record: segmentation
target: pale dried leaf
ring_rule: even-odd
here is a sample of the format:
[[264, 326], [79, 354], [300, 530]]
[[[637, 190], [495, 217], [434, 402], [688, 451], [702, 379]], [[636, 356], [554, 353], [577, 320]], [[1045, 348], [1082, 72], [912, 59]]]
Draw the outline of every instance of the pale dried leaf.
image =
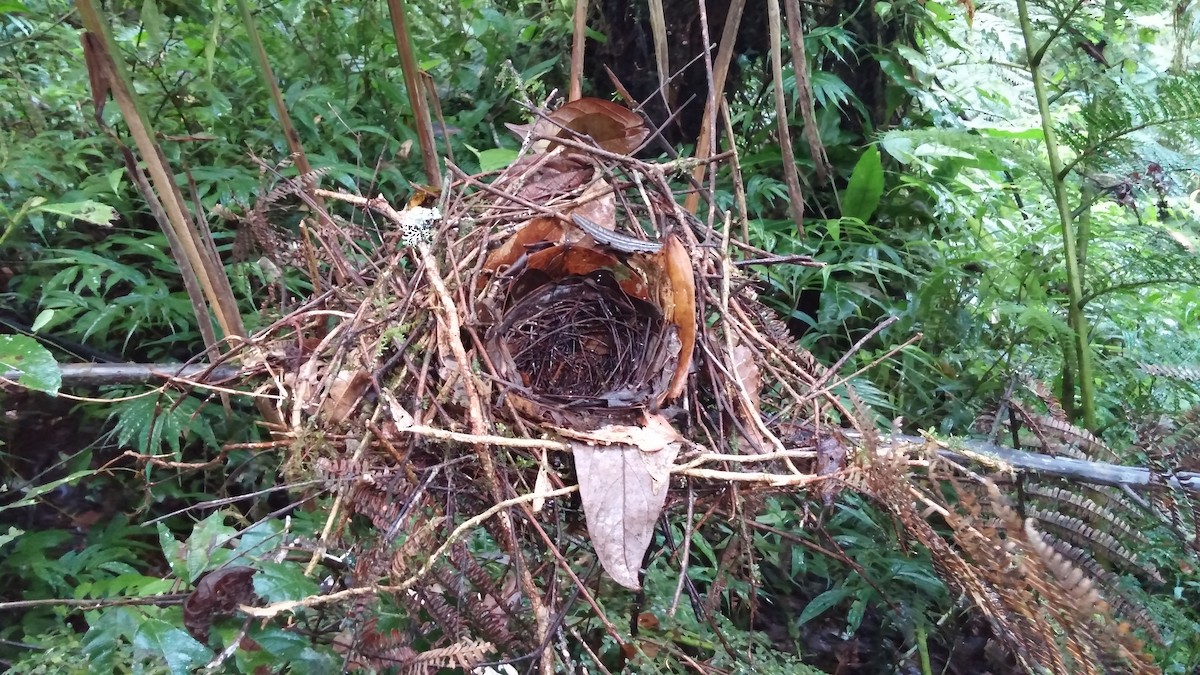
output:
[[[549, 476], [551, 470], [544, 451], [539, 459], [539, 471], [535, 481], [534, 494], [543, 494], [548, 492], [553, 488]], [[543, 510], [546, 500], [544, 497], [537, 497], [532, 502], [531, 507], [534, 513], [539, 513]]]
[[645, 423], [641, 426], [619, 425], [607, 425], [595, 430], [587, 431], [560, 428], [556, 430], [564, 436], [594, 444], [614, 444], [631, 445], [645, 452], [654, 452], [674, 446], [678, 448], [681, 436], [664, 416], [657, 414], [647, 416]]
[[731, 355], [733, 371], [739, 384], [745, 389], [746, 399], [738, 408], [745, 435], [750, 447], [756, 449], [767, 449], [767, 443], [760, 430], [756, 420], [760, 415], [761, 376], [760, 371], [754, 359], [754, 351], [739, 341], [735, 340]]
[[571, 442], [588, 531], [599, 561], [611, 577], [623, 586], [635, 590], [640, 589], [639, 574], [642, 560], [653, 538], [655, 525], [665, 503], [670, 471], [679, 449], [678, 443], [672, 443], [657, 451], [647, 452], [630, 445], [618, 444], [600, 447], [581, 442]]
[[329, 386], [328, 394], [322, 406], [322, 412], [328, 421], [335, 424], [345, 421], [355, 409], [370, 385], [371, 381], [370, 375], [364, 370], [351, 371], [341, 370]]
[[615, 229], [615, 224], [617, 217], [616, 198], [611, 185], [602, 181], [598, 181], [590, 185], [577, 200], [578, 205], [568, 213], [581, 216], [608, 229]]

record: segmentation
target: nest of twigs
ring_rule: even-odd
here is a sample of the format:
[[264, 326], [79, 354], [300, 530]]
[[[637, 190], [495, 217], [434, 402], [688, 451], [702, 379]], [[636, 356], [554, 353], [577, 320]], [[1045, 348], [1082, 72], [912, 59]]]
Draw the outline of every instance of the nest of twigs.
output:
[[[276, 188], [246, 218], [258, 238], [271, 240], [270, 206], [288, 192], [302, 197], [318, 217], [303, 223], [298, 245], [269, 247], [292, 255], [275, 263], [307, 271], [314, 293], [296, 302], [280, 283], [272, 292], [290, 311], [238, 350], [250, 374], [268, 373], [276, 442], [289, 448], [283, 471], [302, 481], [316, 476], [333, 496], [319, 540], [300, 543], [350, 584], [299, 601], [276, 603], [251, 612], [260, 616], [339, 603], [350, 604], [334, 641], [351, 666], [396, 667], [406, 673], [441, 667], [473, 667], [494, 657], [538, 662], [542, 672], [554, 672], [555, 651], [586, 654], [609, 637], [627, 647], [593, 594], [606, 577], [630, 589], [642, 586], [648, 566], [665, 563], [678, 572], [670, 614], [683, 598], [710, 624], [729, 582], [755, 576], [736, 561], [756, 535], [748, 528], [765, 492], [815, 489], [828, 505], [843, 484], [873, 496], [934, 553], [951, 584], [974, 599], [1023, 663], [1043, 663], [1057, 652], [1057, 632], [1011, 620], [1056, 592], [1067, 598], [1076, 587], [1044, 583], [1041, 541], [1028, 528], [980, 537], [970, 518], [956, 521], [944, 499], [916, 489], [906, 473], [906, 450], [893, 445], [889, 461], [873, 461], [880, 444], [852, 389], [793, 342], [781, 320], [758, 300], [748, 265], [816, 263], [756, 249], [731, 233], [731, 214], [695, 218], [679, 204], [688, 173], [726, 159], [651, 163], [631, 156], [649, 134], [637, 116], [611, 103], [583, 98], [524, 127], [521, 156], [504, 171], [470, 176], [452, 164], [441, 191], [419, 193], [402, 209], [396, 200], [315, 189], [310, 175]], [[713, 516], [743, 522], [703, 593], [686, 573], [694, 530]], [[603, 627], [564, 646], [566, 616], [575, 601], [586, 602]], [[957, 527], [954, 538], [976, 562], [973, 567], [926, 522], [913, 497]], [[663, 509], [686, 509], [682, 544], [664, 527], [664, 550], [651, 547]], [[363, 607], [378, 602], [409, 621], [407, 630], [383, 630]], [[1027, 584], [1009, 593], [1013, 565], [1027, 567]], [[339, 203], [357, 207], [344, 221], [324, 209]], [[332, 550], [353, 554], [339, 569], [324, 554]], [[249, 600], [240, 595], [199, 605], [227, 607]], [[202, 639], [211, 615], [188, 626]], [[1124, 643], [1092, 640], [1097, 649], [1124, 649]], [[913, 460], [934, 477], [934, 461]]]
[[[373, 525], [375, 539], [359, 542], [355, 580], [418, 594], [421, 610], [442, 632], [447, 649], [463, 631], [500, 650], [522, 648], [542, 654], [552, 626], [547, 609], [602, 568], [620, 584], [637, 589], [657, 520], [674, 489], [690, 483], [704, 510], [736, 482], [753, 491], [791, 489], [829, 480], [845, 464], [847, 448], [823, 422], [821, 409], [856, 420], [825, 387], [830, 377], [790, 339], [781, 321], [756, 299], [752, 280], [740, 271], [747, 259], [774, 262], [772, 255], [731, 239], [727, 216], [718, 230], [682, 209], [673, 188], [701, 162], [648, 163], [630, 156], [648, 134], [639, 117], [608, 102], [584, 99], [546, 115], [528, 129], [521, 157], [503, 172], [470, 177], [452, 165], [444, 187], [397, 209], [390, 200], [315, 189], [299, 180], [291, 185], [299, 195], [355, 204], [370, 220], [366, 228], [322, 215], [300, 257], [334, 278], [257, 340], [278, 386], [283, 434], [295, 440], [288, 467], [306, 478], [311, 466], [337, 494], [321, 546], [346, 545], [347, 519], [361, 515]], [[485, 571], [462, 545], [462, 535], [482, 526], [509, 557], [508, 572]], [[536, 522], [535, 511], [555, 508], [561, 528], [584, 519], [589, 537], [568, 545]], [[524, 610], [504, 602], [472, 603], [446, 596], [454, 579], [468, 579], [473, 597], [500, 598], [510, 584], [523, 598]], [[369, 255], [356, 242], [373, 224], [382, 246]], [[348, 648], [383, 650], [377, 635]], [[600, 563], [577, 569], [575, 562], [585, 551]]]
[[[287, 468], [305, 479], [313, 466], [337, 496], [321, 546], [349, 545], [345, 525], [356, 515], [372, 522], [374, 537], [358, 540], [354, 579], [418, 594], [421, 606], [448, 650], [466, 624], [493, 649], [546, 652], [548, 605], [571, 593], [560, 574], [589, 547], [601, 565], [568, 570], [573, 587], [604, 568], [618, 584], [639, 587], [654, 526], [673, 491], [689, 481], [699, 509], [718, 502], [733, 483], [744, 484], [743, 495], [821, 483], [846, 464], [846, 448], [822, 421], [821, 407], [857, 419], [823, 388], [829, 376], [788, 337], [783, 323], [761, 304], [734, 256], [771, 261], [768, 253], [731, 240], [726, 216], [718, 230], [683, 210], [671, 186], [703, 162], [647, 163], [630, 156], [648, 134], [639, 117], [605, 101], [583, 100], [542, 116], [526, 133], [523, 155], [502, 173], [469, 176], [452, 165], [443, 189], [398, 208], [384, 197], [369, 198], [290, 184], [297, 193], [353, 204], [369, 217], [365, 228], [322, 215], [304, 245], [308, 268], [327, 268], [334, 279], [258, 338], [264, 364], [276, 377], [284, 435], [295, 439]], [[462, 535], [483, 526], [510, 559], [506, 573], [481, 564], [462, 546]], [[570, 545], [533, 523], [536, 510], [557, 509], [559, 528], [580, 520], [581, 505], [589, 539]], [[464, 578], [473, 597], [500, 598], [511, 583], [524, 599], [524, 609], [499, 602], [472, 603], [461, 595]], [[385, 650], [389, 641], [369, 631], [348, 650]], [[382, 246], [371, 256], [357, 242], [373, 225]]]

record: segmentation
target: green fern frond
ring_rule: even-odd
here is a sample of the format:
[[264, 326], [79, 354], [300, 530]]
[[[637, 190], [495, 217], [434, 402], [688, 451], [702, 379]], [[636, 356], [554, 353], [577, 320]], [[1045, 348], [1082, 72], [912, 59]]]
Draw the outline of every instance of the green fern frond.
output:
[[[1195, 164], [1195, 159], [1200, 157], [1200, 144], [1188, 139], [1189, 134], [1194, 140], [1196, 130], [1200, 128], [1200, 74], [1194, 73], [1183, 76], [1163, 77], [1149, 85], [1139, 85], [1138, 89], [1121, 88], [1105, 98], [1103, 105], [1091, 106], [1082, 111], [1078, 119], [1060, 130], [1060, 139], [1076, 151], [1076, 158], [1065, 167], [1064, 171], [1069, 171], [1081, 165], [1102, 165], [1122, 162], [1131, 157], [1143, 158], [1156, 152], [1174, 154], [1176, 161], [1167, 160], [1169, 164]], [[1168, 152], [1155, 135], [1139, 134], [1147, 129], [1179, 132], [1175, 139], [1181, 141], [1176, 150]]]

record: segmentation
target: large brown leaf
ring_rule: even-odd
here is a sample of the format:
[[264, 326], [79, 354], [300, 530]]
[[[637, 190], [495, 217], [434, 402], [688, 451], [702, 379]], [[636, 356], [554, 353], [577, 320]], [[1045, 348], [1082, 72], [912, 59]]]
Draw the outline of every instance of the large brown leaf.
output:
[[610, 576], [623, 586], [636, 590], [640, 588], [639, 573], [643, 558], [652, 540], [655, 525], [665, 503], [669, 485], [670, 471], [680, 447], [679, 435], [661, 415], [652, 415], [642, 427], [609, 425], [588, 433], [559, 429], [561, 434], [570, 437], [588, 531], [599, 561]]
[[568, 130], [591, 137], [602, 149], [619, 154], [628, 154], [639, 148], [650, 132], [641, 117], [624, 107], [602, 99], [582, 98], [566, 104], [532, 125], [507, 125], [511, 130], [523, 139], [530, 133], [536, 142], [539, 138], [552, 140], [534, 145], [534, 151], [549, 151], [555, 147], [554, 138], [569, 136]]

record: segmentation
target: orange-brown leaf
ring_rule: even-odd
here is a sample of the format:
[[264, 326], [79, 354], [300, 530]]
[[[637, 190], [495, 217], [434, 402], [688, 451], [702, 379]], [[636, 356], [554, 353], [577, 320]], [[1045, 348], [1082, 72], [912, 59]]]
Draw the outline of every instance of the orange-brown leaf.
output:
[[649, 293], [645, 281], [629, 267], [613, 256], [599, 250], [577, 246], [555, 246], [530, 255], [527, 266], [530, 271], [543, 271], [550, 280], [557, 280], [569, 276], [584, 276], [603, 270], [612, 272], [622, 291], [631, 296], [643, 300], [649, 300]]
[[692, 261], [686, 250], [675, 235], [669, 235], [660, 254], [672, 289], [673, 305], [669, 319], [677, 326], [681, 347], [678, 363], [670, 384], [664, 396], [664, 400], [674, 399], [683, 393], [693, 354], [696, 336], [695, 299], [695, 285], [693, 273]]
[[510, 266], [526, 253], [527, 247], [544, 242], [560, 243], [564, 236], [564, 225], [558, 220], [553, 218], [540, 217], [531, 220], [518, 230], [502, 245], [490, 254], [485, 262], [483, 269], [489, 273], [494, 273], [502, 267]]
[[[532, 125], [509, 125], [510, 129], [522, 137], [531, 132], [535, 141], [539, 138], [551, 139], [570, 136], [565, 129], [591, 137], [602, 149], [619, 154], [628, 154], [636, 150], [649, 135], [649, 131], [641, 117], [624, 107], [602, 99], [582, 98], [566, 104], [548, 115], [548, 119], [540, 120]], [[552, 149], [554, 145], [551, 141], [544, 150]]]

